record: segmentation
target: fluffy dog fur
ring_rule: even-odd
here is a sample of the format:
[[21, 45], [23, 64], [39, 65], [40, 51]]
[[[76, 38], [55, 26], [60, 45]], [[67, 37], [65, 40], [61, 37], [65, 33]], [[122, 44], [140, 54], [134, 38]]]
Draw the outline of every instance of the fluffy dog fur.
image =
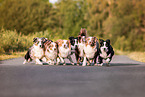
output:
[[78, 36], [78, 44], [75, 49], [75, 53], [77, 64], [78, 66], [80, 64], [80, 60], [82, 62], [84, 55], [84, 48], [87, 35], [87, 30], [82, 28], [81, 29], [81, 30]]
[[[45, 54], [46, 62], [50, 65], [54, 65], [54, 60], [56, 59], [57, 61], [58, 53], [58, 44], [57, 43], [50, 40], [47, 40], [44, 44], [45, 50]], [[58, 63], [57, 64], [58, 66]]]
[[101, 39], [100, 40], [100, 48], [99, 52], [100, 52], [98, 60], [101, 67], [103, 64], [103, 58], [106, 62], [108, 67], [109, 66], [111, 65], [109, 64], [112, 59], [113, 55], [114, 55], [114, 51], [111, 45], [110, 44], [110, 40], [108, 39], [105, 41]]
[[32, 47], [31, 46], [25, 56], [25, 61], [22, 63], [24, 64], [33, 60], [35, 60], [36, 64], [42, 64], [44, 63], [40, 62], [40, 58], [41, 60], [44, 56], [44, 46], [45, 38], [44, 37], [40, 38], [36, 37], [38, 38], [34, 38], [33, 41], [34, 43]]
[[86, 42], [84, 48], [84, 58], [83, 65], [81, 66], [86, 66], [86, 62], [88, 59], [88, 64], [89, 66], [91, 62], [92, 64], [93, 60], [95, 65], [96, 65], [96, 59], [98, 55], [98, 51], [97, 46], [99, 46], [95, 43], [98, 42], [97, 38], [95, 37], [88, 37], [87, 39], [86, 37]]
[[78, 45], [78, 39], [73, 37], [69, 37], [69, 38], [71, 45], [71, 54], [75, 53], [76, 46]]
[[[59, 58], [57, 58], [57, 61], [60, 62], [61, 59], [61, 61], [65, 66], [66, 64], [64, 60], [66, 58], [68, 58], [72, 65], [74, 65], [74, 61], [73, 63], [72, 59], [70, 55], [71, 55], [71, 46], [70, 41], [66, 40], [62, 40], [60, 39], [57, 41], [58, 45], [58, 51], [59, 53], [58, 54]], [[60, 58], [60, 60], [58, 59]]]

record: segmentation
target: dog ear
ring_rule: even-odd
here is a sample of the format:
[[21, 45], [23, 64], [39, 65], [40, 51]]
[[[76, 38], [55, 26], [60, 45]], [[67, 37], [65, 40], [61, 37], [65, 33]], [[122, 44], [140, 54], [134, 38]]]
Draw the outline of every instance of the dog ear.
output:
[[56, 43], [57, 48], [58, 50], [58, 42], [57, 41], [53, 42]]
[[98, 39], [95, 37], [92, 38], [94, 39], [95, 43], [98, 42]]
[[107, 39], [106, 42], [110, 44], [110, 39]]
[[37, 38], [33, 38], [33, 42], [36, 42], [38, 38], [36, 37]]
[[100, 44], [104, 42], [104, 40], [103, 39], [99, 39], [100, 43]]
[[74, 39], [74, 37], [69, 37], [69, 41], [70, 40]]
[[80, 42], [81, 36], [80, 34], [77, 38], [78, 42]]
[[41, 38], [43, 43], [45, 43], [48, 39], [44, 37]]
[[60, 39], [55, 42], [59, 45], [57, 46], [61, 46], [62, 42], [62, 39]]

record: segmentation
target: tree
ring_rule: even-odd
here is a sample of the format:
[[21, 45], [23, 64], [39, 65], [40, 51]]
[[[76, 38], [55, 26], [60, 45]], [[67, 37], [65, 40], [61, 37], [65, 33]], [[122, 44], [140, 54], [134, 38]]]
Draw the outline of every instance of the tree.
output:
[[48, 20], [50, 9], [51, 11], [51, 5], [50, 5], [42, 0], [5, 0], [0, 8], [0, 26], [2, 26], [6, 29], [12, 30], [16, 29], [19, 32], [24, 32], [22, 33], [27, 34], [31, 32], [42, 31], [46, 30], [49, 26], [49, 20]]
[[84, 17], [85, 17], [86, 11], [86, 0], [60, 0], [56, 5], [57, 15], [59, 27], [58, 27], [60, 32], [63, 33], [60, 35], [64, 36], [61, 38], [66, 38], [70, 36], [77, 36], [81, 28], [82, 27], [86, 27], [86, 21]]
[[89, 23], [88, 27], [88, 31], [90, 32], [89, 34], [93, 36], [94, 35], [96, 35], [100, 37], [103, 37], [104, 33], [105, 35], [103, 28], [103, 22], [108, 18], [109, 14], [109, 9], [108, 9], [109, 7], [108, 0], [87, 0], [89, 6], [88, 7], [87, 19]]

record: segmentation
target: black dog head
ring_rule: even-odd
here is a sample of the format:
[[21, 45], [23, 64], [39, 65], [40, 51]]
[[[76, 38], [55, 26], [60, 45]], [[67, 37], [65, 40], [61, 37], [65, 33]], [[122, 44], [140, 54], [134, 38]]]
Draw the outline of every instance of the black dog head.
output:
[[100, 47], [101, 51], [108, 52], [108, 49], [110, 45], [110, 40], [108, 38], [105, 42], [103, 39], [99, 39], [100, 41]]
[[78, 39], [73, 37], [69, 37], [69, 38], [71, 45], [74, 45], [72, 46], [77, 45], [77, 41]]

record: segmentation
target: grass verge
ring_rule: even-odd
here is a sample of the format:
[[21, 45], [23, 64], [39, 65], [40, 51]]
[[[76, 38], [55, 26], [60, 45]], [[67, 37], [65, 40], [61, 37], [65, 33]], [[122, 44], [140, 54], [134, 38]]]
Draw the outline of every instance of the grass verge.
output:
[[17, 52], [6, 54], [1, 54], [0, 56], [0, 60], [12, 59], [13, 58], [24, 57], [24, 56], [26, 53], [26, 51], [22, 52]]
[[145, 52], [135, 52], [125, 51], [115, 50], [115, 54], [118, 55], [126, 55], [131, 59], [142, 62], [145, 62]]

